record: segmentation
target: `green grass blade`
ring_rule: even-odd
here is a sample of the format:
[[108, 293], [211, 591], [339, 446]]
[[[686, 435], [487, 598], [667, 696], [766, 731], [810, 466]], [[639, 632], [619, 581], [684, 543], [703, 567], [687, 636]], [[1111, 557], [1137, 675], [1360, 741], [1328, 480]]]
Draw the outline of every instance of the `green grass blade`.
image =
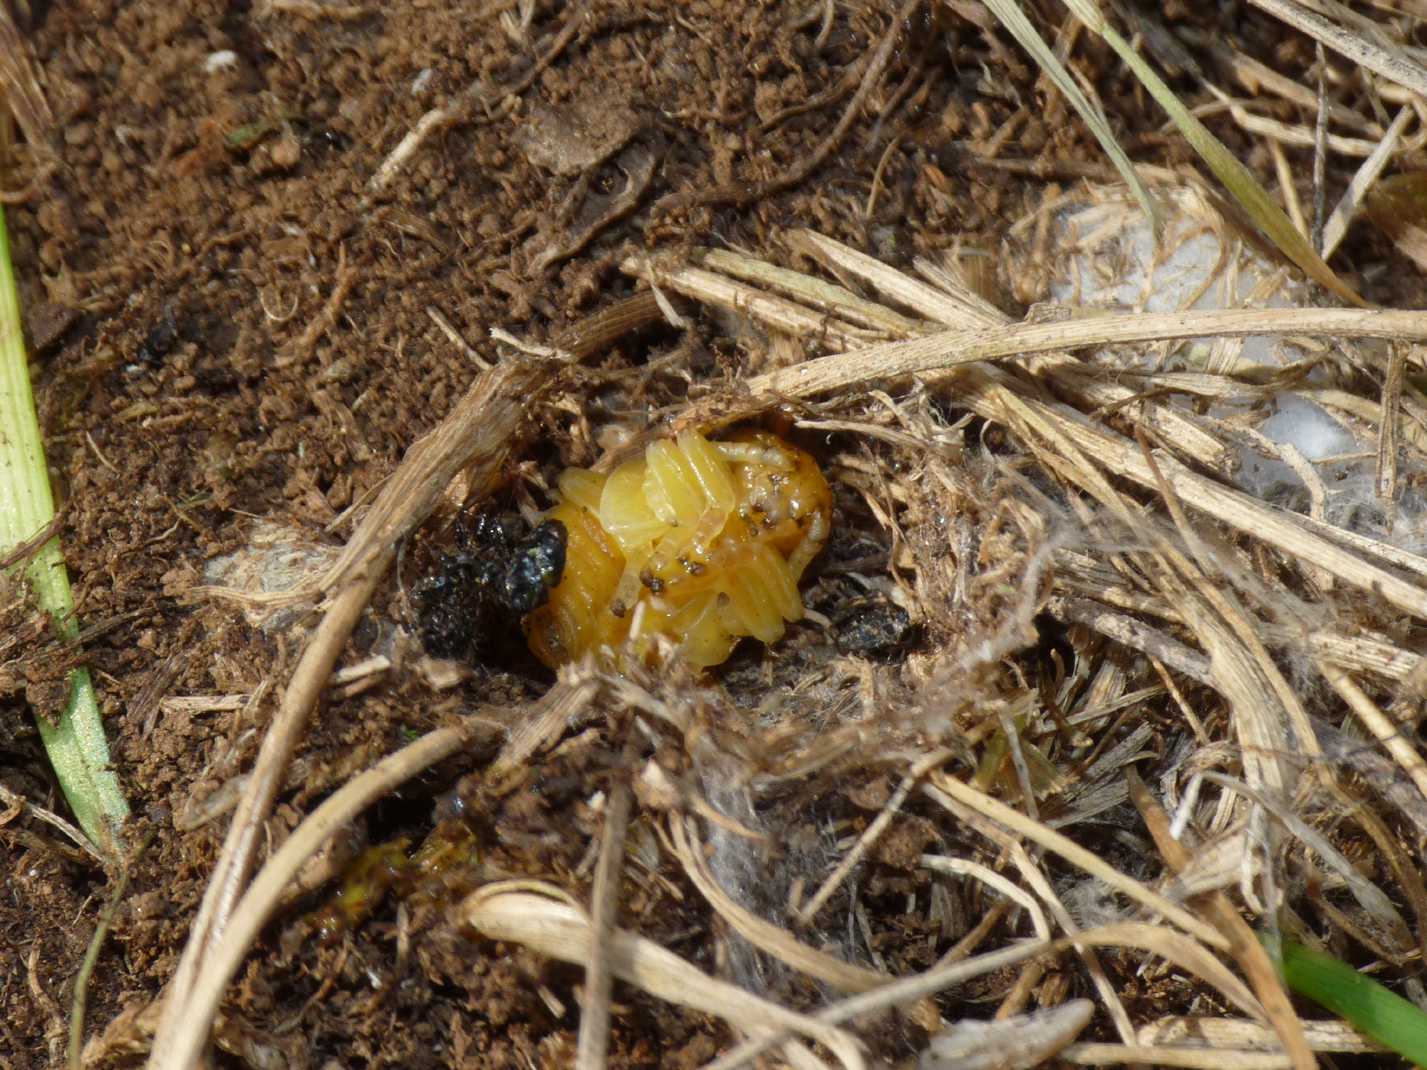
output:
[[1161, 217], [1156, 203], [1134, 170], [1132, 162], [1117, 141], [1102, 110], [1090, 100], [1041, 38], [1015, 0], [984, 0], [985, 4], [1006, 29], [1032, 57], [1085, 122], [1128, 185], [1158, 235]]
[[[3, 212], [0, 208], [0, 554], [41, 532], [54, 516], [54, 506], [32, 392], [21, 326], [20, 309]], [[62, 789], [81, 827], [103, 854], [114, 858], [120, 849], [119, 829], [130, 810], [109, 763], [108, 747], [93, 685], [87, 669], [79, 668], [69, 675], [67, 700], [62, 710], [36, 710], [40, 734]], [[37, 551], [22, 570], [35, 604], [48, 613], [58, 636], [74, 640], [78, 633], [69, 581], [57, 538], [53, 538]]]
[[1065, 0], [1068, 7], [1090, 28], [1106, 41], [1171, 118], [1181, 133], [1243, 209], [1253, 223], [1284, 255], [1318, 283], [1342, 299], [1359, 307], [1368, 307], [1368, 303], [1351, 287], [1338, 277], [1248, 169], [1179, 100], [1157, 73], [1106, 21], [1093, 0]]
[[[1292, 991], [1314, 1001], [1343, 1019], [1361, 1032], [1403, 1056], [1419, 1067], [1427, 1067], [1427, 1013], [1345, 962], [1285, 939], [1279, 947], [1277, 957], [1285, 982]], [[1272, 954], [1272, 941], [1266, 940]]]

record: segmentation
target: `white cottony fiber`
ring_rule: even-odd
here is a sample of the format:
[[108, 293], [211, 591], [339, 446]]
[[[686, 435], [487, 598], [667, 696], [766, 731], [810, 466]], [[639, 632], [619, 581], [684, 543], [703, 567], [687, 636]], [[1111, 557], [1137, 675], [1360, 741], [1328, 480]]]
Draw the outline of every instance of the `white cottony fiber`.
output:
[[[1313, 295], [1291, 272], [1242, 240], [1191, 190], [1159, 195], [1167, 215], [1159, 244], [1148, 222], [1124, 194], [1092, 190], [1082, 202], [1061, 209], [1056, 222], [1059, 248], [1072, 250], [1056, 266], [1049, 293], [1056, 303], [1115, 312], [1307, 307]], [[1417, 551], [1427, 542], [1423, 504], [1409, 487], [1392, 502], [1379, 498], [1376, 480], [1377, 427], [1321, 405], [1290, 389], [1254, 401], [1204, 402], [1185, 395], [1170, 395], [1168, 402], [1239, 431], [1236, 481], [1246, 491], [1295, 511], [1317, 510], [1324, 520]], [[1153, 373], [1170, 371], [1262, 377], [1260, 369], [1279, 370], [1308, 357], [1279, 337], [1201, 339], [1173, 346], [1120, 347], [1088, 358], [1112, 376], [1128, 371], [1148, 374], [1141, 382], [1154, 389]], [[1328, 369], [1320, 364], [1298, 381], [1312, 388], [1331, 385]]]

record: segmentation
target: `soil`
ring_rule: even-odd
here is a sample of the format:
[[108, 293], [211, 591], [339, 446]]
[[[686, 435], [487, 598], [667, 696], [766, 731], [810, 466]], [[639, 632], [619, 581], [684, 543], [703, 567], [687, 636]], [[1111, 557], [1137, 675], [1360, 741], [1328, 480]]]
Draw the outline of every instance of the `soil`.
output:
[[[488, 359], [493, 326], [537, 344], [637, 289], [618, 265], [630, 253], [719, 244], [786, 262], [782, 228], [806, 225], [895, 264], [954, 245], [989, 249], [1046, 194], [1045, 180], [974, 163], [1022, 101], [1040, 102], [998, 150], [1054, 176], [1064, 160], [1101, 160], [1092, 139], [1035, 85], [1029, 64], [945, 7], [914, 3], [884, 73], [831, 151], [806, 177], [784, 182], [831, 134], [895, 15], [889, 3], [841, 4], [808, 8], [743, 0], [545, 4], [508, 2], [356, 4], [80, 0], [31, 4], [23, 23], [53, 115], [58, 166], [8, 211], [51, 469], [64, 504], [62, 536], [82, 620], [111, 623], [85, 647], [100, 688], [116, 766], [135, 811], [130, 843], [148, 842], [88, 990], [89, 1037], [120, 1020], [105, 1061], [135, 1061], [145, 1033], [133, 1022], [171, 975], [224, 834], [233, 779], [249, 767], [300, 642], [299, 625], [265, 627], [193, 588], [228, 577], [211, 564], [268, 538], [309, 562], [343, 541], [352, 515], [471, 383], [478, 367], [437, 318]], [[215, 1059], [226, 1066], [563, 1066], [574, 1051], [579, 973], [466, 939], [445, 920], [441, 893], [407, 887], [320, 942], [303, 925], [333, 892], [313, 892], [275, 922], [229, 992]], [[481, 701], [519, 702], [541, 694], [551, 677], [519, 649], [480, 650], [462, 682], [439, 688], [420, 670], [404, 589], [431, 572], [451, 537], [433, 523], [373, 604], [343, 662], [385, 652], [398, 662], [377, 684], [330, 697], [314, 720], [267, 834], [276, 845], [332, 787], [396, 747]], [[18, 1070], [61, 1064], [74, 979], [108, 890], [107, 876], [28, 818], [5, 826], [5, 894], [0, 899], [0, 1065]], [[588, 887], [584, 857], [598, 824], [584, 802], [609, 782], [616, 758], [598, 738], [552, 755], [526, 789], [480, 802], [478, 865]], [[698, 344], [661, 325], [620, 341], [594, 363], [607, 371], [636, 367], [683, 344], [686, 374], [660, 383], [670, 401], [750, 372], [772, 357], [686, 306]], [[612, 1066], [696, 1066], [729, 1040], [719, 1023], [617, 988]], [[651, 412], [576, 393], [530, 414], [542, 430], [512, 470], [503, 505], [541, 504], [537, 482], [595, 457], [595, 443], [567, 431], [581, 406], [590, 425], [642, 426]], [[468, 781], [479, 754], [437, 767], [369, 816], [356, 842], [419, 841], [453, 800], [481, 795]], [[1160, 118], [1090, 43], [1082, 57], [1137, 159], [1178, 165], [1187, 152], [1158, 133]], [[1, 698], [6, 786], [62, 811], [21, 692]], [[708, 911], [672, 870], [685, 895], [681, 911], [642, 913], [637, 888], [626, 908], [646, 933], [713, 971]], [[431, 132], [379, 190], [372, 187], [389, 155], [431, 109], [455, 103], [458, 115]], [[874, 651], [918, 641], [886, 610], [844, 641]], [[905, 931], [908, 964], [946, 950], [935, 934]], [[822, 590], [821, 612], [836, 620], [858, 615], [855, 597]], [[757, 650], [729, 669], [730, 685], [759, 675]], [[235, 706], [161, 703], [174, 696], [239, 696]], [[907, 890], [891, 879], [877, 894], [892, 916]], [[887, 1055], [910, 1056], [914, 1030], [889, 1038]], [[846, 558], [886, 550], [845, 539]], [[1199, 10], [1195, 30], [1228, 32]]]

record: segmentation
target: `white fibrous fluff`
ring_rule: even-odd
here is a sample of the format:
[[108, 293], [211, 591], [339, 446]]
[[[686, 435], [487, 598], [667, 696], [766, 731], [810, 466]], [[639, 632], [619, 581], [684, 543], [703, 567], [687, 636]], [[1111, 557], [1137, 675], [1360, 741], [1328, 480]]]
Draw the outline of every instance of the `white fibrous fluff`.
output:
[[[1332, 360], [1370, 367], [1384, 363], [1376, 342], [1355, 342], [1312, 350], [1282, 337], [1214, 338], [1113, 349], [1094, 354], [1088, 359], [1131, 388], [1150, 392], [1205, 418], [1237, 445], [1236, 483], [1247, 492], [1298, 512], [1314, 512], [1326, 520], [1415, 551], [1427, 548], [1427, 503], [1410, 487], [1390, 502], [1378, 497], [1375, 479], [1377, 427], [1332, 407]], [[1053, 246], [1060, 253], [1051, 267], [1050, 300], [1079, 314], [1310, 307], [1312, 295], [1296, 270], [1269, 259], [1224, 222], [1215, 210], [1193, 190], [1155, 191], [1165, 214], [1161, 241], [1156, 243], [1151, 224], [1123, 189], [1092, 190], [1057, 211]], [[1226, 375], [1263, 387], [1230, 391], [1239, 395], [1225, 402], [1214, 394]], [[1307, 371], [1290, 377], [1293, 387], [1275, 392], [1269, 384], [1274, 372]], [[1183, 374], [1183, 392], [1165, 373]]]

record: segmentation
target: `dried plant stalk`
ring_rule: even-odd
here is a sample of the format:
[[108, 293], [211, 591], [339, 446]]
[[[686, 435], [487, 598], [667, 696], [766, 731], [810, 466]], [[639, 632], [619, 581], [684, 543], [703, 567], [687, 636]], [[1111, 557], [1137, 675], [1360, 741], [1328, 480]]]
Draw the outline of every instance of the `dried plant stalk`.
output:
[[[654, 942], [619, 928], [610, 933], [607, 962], [614, 976], [661, 999], [723, 1018], [742, 1028], [753, 1030], [786, 1030], [826, 1045], [849, 1070], [860, 1070], [865, 1065], [857, 1041], [848, 1033], [824, 1022], [788, 1010], [706, 974]], [[578, 965], [588, 960], [591, 943], [591, 925], [575, 906], [551, 896], [549, 887], [527, 882], [500, 882], [476, 891], [458, 909], [462, 921], [491, 939], [524, 944], [543, 955]]]
[[156, 1070], [189, 1070], [196, 1062], [207, 1038], [208, 1022], [188, 1015], [188, 1002], [210, 957], [207, 953], [219, 943], [248, 874], [260, 835], [306, 721], [327, 683], [340, 652], [394, 554], [398, 541], [426, 520], [455, 473], [470, 466], [475, 492], [484, 493], [493, 485], [527, 418], [529, 401], [551, 386], [556, 365], [516, 361], [485, 371], [442, 423], [413, 445], [348, 544], [340, 562], [322, 584], [329, 590], [341, 584], [298, 662], [268, 731], [178, 966], [169, 983], [162, 1020], [148, 1065]]

